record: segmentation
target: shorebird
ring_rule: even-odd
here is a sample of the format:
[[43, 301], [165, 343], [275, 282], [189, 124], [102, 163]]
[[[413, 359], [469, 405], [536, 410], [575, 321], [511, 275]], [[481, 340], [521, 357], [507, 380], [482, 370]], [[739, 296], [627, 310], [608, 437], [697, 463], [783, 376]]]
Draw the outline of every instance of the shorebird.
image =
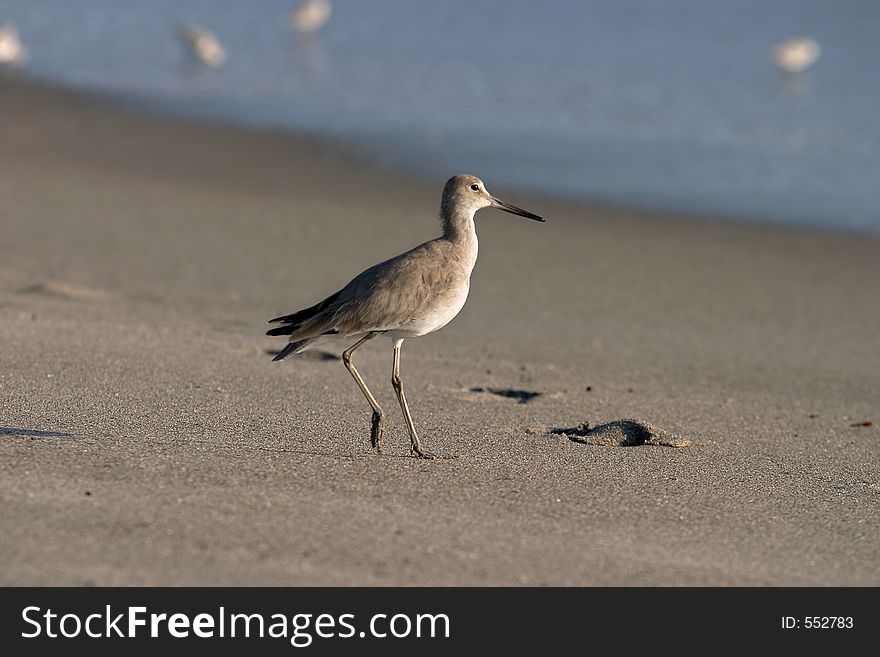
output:
[[409, 432], [412, 454], [422, 458], [436, 458], [422, 446], [408, 407], [400, 374], [400, 352], [404, 339], [422, 336], [442, 328], [456, 316], [464, 305], [469, 291], [470, 279], [478, 254], [478, 241], [473, 217], [479, 209], [491, 207], [542, 222], [544, 218], [493, 197], [479, 178], [471, 175], [456, 175], [448, 180], [443, 190], [440, 212], [443, 234], [404, 253], [373, 266], [356, 276], [342, 289], [316, 304], [300, 311], [268, 320], [282, 325], [267, 331], [270, 336], [288, 335], [289, 343], [272, 359], [278, 361], [323, 343], [344, 341], [351, 346], [342, 353], [342, 360], [372, 408], [371, 445], [381, 452], [384, 430], [384, 412], [354, 365], [352, 356], [362, 345], [380, 335], [388, 336], [393, 342], [392, 383]]
[[210, 31], [204, 28], [184, 25], [179, 28], [181, 38], [188, 48], [193, 57], [203, 64], [211, 68], [220, 68], [226, 63], [226, 53], [218, 38]]
[[22, 44], [17, 30], [14, 25], [8, 24], [0, 24], [0, 64], [19, 64], [25, 62], [27, 58], [27, 52]]
[[808, 38], [795, 38], [783, 42], [774, 47], [771, 53], [771, 60], [778, 68], [787, 73], [793, 74], [805, 71], [818, 61], [821, 55], [821, 48], [815, 40]]
[[297, 30], [301, 32], [314, 32], [322, 28], [328, 21], [332, 12], [332, 6], [329, 0], [307, 0], [290, 11], [290, 23]]

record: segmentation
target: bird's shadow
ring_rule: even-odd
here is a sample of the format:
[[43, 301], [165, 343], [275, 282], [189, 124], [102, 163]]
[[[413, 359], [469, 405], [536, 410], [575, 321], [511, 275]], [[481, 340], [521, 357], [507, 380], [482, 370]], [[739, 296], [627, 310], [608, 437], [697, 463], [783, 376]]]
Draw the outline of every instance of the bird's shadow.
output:
[[371, 457], [382, 458], [412, 459], [417, 458], [409, 454], [391, 454], [387, 452], [377, 453], [373, 450], [367, 453], [358, 454], [317, 450], [313, 450], [296, 448], [280, 448], [256, 447], [255, 450], [276, 453], [285, 453], [324, 457], [341, 458], [352, 460], [364, 460]]
[[65, 432], [53, 431], [49, 431], [11, 427], [0, 427], [0, 436], [27, 437], [65, 438], [72, 438], [73, 434]]
[[[307, 351], [296, 356], [301, 359], [309, 359], [323, 361], [340, 361], [341, 357], [339, 355], [325, 351]], [[270, 349], [266, 349], [265, 354], [272, 356], [277, 356], [280, 352], [280, 350]]]

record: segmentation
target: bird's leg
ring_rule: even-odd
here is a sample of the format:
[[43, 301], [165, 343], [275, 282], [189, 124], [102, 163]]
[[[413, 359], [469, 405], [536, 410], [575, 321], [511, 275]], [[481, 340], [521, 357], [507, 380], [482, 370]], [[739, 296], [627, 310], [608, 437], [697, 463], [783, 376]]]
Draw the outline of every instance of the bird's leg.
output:
[[394, 342], [393, 360], [392, 383], [405, 419], [411, 438], [411, 451], [420, 458], [429, 459], [433, 459], [437, 456], [428, 451], [421, 448], [421, 444], [412, 419], [406, 400], [402, 381], [400, 377], [400, 351], [403, 340], [401, 339]]
[[373, 332], [368, 334], [359, 340], [347, 350], [343, 352], [342, 360], [345, 366], [353, 377], [371, 406], [373, 412], [371, 430], [371, 445], [375, 448], [377, 452], [381, 452], [381, 447], [384, 431], [384, 414], [380, 406], [355, 367], [352, 361], [353, 353], [364, 343], [381, 334], [377, 332]]

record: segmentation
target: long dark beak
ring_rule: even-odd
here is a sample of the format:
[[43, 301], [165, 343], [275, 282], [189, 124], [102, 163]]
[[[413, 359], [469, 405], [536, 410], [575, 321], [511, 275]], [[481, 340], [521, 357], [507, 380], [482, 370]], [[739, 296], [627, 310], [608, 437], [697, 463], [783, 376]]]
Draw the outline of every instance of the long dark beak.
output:
[[492, 207], [500, 209], [504, 211], [541, 222], [545, 222], [545, 219], [537, 215], [520, 208], [511, 204], [506, 203], [492, 196]]

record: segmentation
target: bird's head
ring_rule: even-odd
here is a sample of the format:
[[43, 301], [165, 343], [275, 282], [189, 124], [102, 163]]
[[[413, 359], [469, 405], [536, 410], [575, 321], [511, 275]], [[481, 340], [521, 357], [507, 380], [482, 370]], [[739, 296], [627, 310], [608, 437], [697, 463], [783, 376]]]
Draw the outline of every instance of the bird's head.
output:
[[514, 214], [542, 222], [546, 221], [541, 217], [511, 204], [506, 203], [491, 195], [487, 190], [482, 180], [473, 175], [465, 174], [459, 174], [449, 179], [444, 188], [442, 198], [441, 213], [445, 218], [455, 213], [464, 212], [471, 216], [477, 211], [483, 208], [492, 207]]

